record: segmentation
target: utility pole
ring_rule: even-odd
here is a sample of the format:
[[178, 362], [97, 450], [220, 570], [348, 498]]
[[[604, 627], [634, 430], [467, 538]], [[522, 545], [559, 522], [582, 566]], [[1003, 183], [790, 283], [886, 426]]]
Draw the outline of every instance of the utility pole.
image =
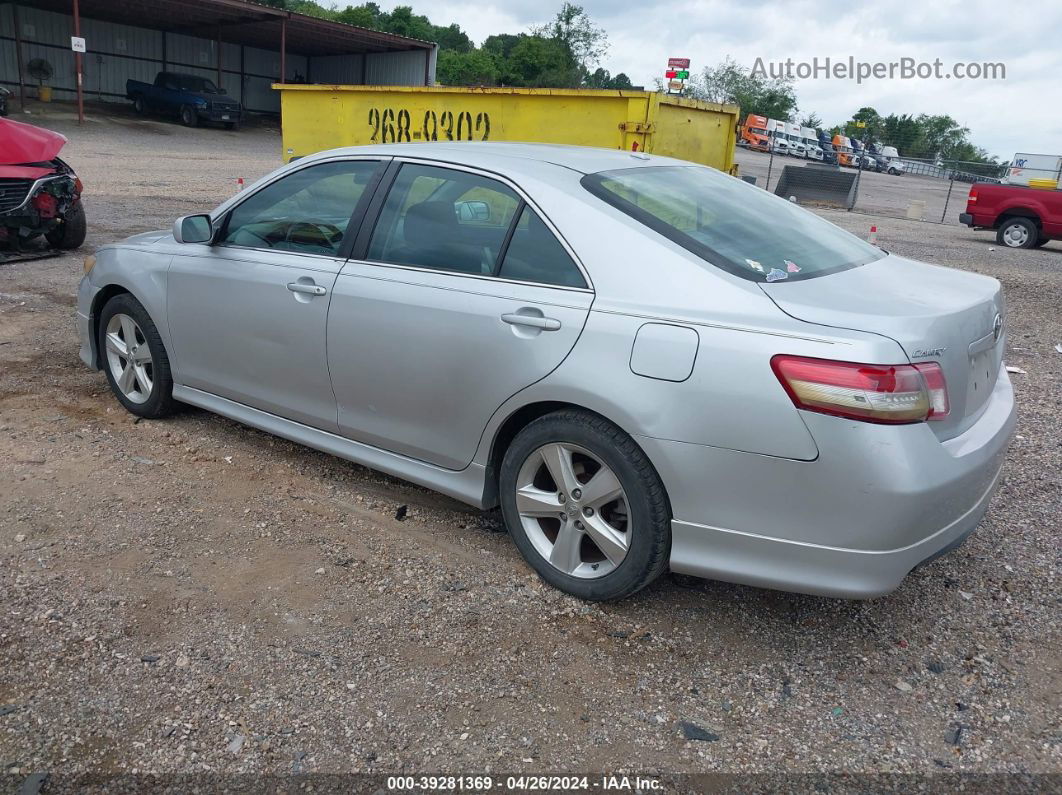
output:
[[[83, 70], [82, 53], [75, 50], [74, 54], [75, 60], [76, 82], [78, 113], [78, 123], [82, 125], [84, 121], [83, 98]], [[80, 29], [79, 0], [73, 0], [73, 14], [74, 36], [80, 38]]]

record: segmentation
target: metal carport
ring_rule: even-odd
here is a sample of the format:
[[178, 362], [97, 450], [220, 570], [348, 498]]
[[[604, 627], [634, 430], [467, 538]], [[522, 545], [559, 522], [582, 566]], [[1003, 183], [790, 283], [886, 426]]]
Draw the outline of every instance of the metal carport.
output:
[[[434, 82], [435, 47], [433, 43], [325, 20], [245, 0], [32, 0], [31, 5], [24, 2], [0, 3], [0, 84], [18, 85], [20, 98], [26, 95], [26, 63], [41, 56], [56, 64], [53, 89], [59, 95], [83, 93], [105, 101], [123, 99], [126, 78], [151, 79], [158, 70], [185, 71], [211, 77], [253, 111], [277, 111], [280, 105], [268, 87], [272, 82], [308, 82], [395, 85], [430, 85]], [[84, 36], [88, 49], [84, 56], [70, 52], [70, 36]]]

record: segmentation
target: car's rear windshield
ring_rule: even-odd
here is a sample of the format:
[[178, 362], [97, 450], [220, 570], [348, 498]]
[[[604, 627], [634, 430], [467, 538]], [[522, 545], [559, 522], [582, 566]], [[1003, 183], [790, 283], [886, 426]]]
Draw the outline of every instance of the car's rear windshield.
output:
[[774, 196], [759, 188], [711, 168], [696, 166], [655, 166], [600, 172], [583, 176], [582, 183], [591, 193], [717, 267], [749, 280], [774, 282], [803, 280], [862, 265], [884, 257], [886, 253], [793, 203]]

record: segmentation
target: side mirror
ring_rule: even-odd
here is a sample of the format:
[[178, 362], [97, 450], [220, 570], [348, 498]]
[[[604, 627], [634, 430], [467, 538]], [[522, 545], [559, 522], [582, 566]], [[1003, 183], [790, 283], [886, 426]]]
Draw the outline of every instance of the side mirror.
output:
[[489, 221], [491, 216], [490, 206], [485, 201], [473, 200], [459, 202], [455, 205], [459, 221]]
[[173, 236], [178, 243], [207, 243], [212, 240], [213, 232], [209, 215], [205, 214], [199, 214], [180, 217], [173, 224]]

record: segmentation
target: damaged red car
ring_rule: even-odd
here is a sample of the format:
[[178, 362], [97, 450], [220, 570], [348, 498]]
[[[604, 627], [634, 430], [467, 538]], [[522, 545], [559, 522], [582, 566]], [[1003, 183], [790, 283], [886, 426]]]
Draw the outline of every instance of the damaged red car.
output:
[[0, 118], [0, 248], [22, 251], [30, 243], [43, 237], [51, 247], [61, 249], [76, 249], [84, 242], [86, 235], [86, 216], [81, 198], [82, 184], [72, 169], [57, 155], [68, 140], [63, 135], [27, 124]]

